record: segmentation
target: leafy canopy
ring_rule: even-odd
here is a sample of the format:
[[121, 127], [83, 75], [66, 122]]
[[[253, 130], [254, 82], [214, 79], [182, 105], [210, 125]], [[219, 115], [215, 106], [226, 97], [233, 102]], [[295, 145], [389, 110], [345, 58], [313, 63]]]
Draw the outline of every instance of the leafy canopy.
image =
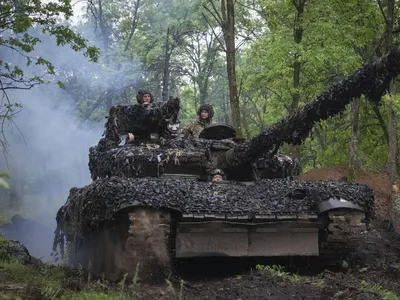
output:
[[[96, 47], [88, 46], [87, 42], [81, 35], [76, 33], [68, 26], [62, 23], [62, 18], [68, 20], [73, 14], [70, 0], [60, 0], [57, 2], [49, 2], [45, 3], [39, 0], [28, 0], [16, 1], [6, 0], [1, 2], [0, 9], [0, 53], [17, 54], [24, 59], [27, 67], [34, 65], [44, 68], [39, 68], [42, 74], [56, 75], [56, 71], [52, 63], [44, 57], [33, 55], [35, 47], [41, 41], [39, 33], [54, 36], [58, 47], [59, 46], [69, 45], [75, 51], [84, 51], [84, 55], [89, 58], [90, 61], [97, 62], [99, 51]], [[6, 95], [6, 91], [16, 89], [29, 89], [35, 85], [44, 83], [43, 75], [35, 74], [31, 76], [26, 75], [21, 65], [21, 59], [17, 59], [17, 63], [13, 64], [1, 55], [0, 58], [0, 88], [3, 93], [3, 100]], [[63, 83], [59, 82], [60, 87], [63, 87]]]

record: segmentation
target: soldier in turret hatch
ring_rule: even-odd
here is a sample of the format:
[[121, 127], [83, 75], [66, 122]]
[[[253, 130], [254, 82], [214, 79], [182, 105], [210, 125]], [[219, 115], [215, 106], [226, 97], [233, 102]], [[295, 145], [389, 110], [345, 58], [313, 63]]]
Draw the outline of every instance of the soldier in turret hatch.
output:
[[192, 136], [196, 138], [198, 138], [202, 130], [211, 124], [214, 113], [213, 108], [211, 104], [202, 104], [197, 111], [197, 113], [198, 119], [192, 122], [186, 126], [182, 129], [182, 132], [185, 137]]
[[149, 90], [139, 90], [136, 96], [137, 102], [140, 104], [149, 105], [147, 104], [153, 103], [154, 99], [153, 100], [153, 96]]
[[[144, 105], [145, 108], [147, 108], [149, 104], [153, 103], [154, 101], [153, 95], [152, 95], [150, 91], [145, 89], [140, 89], [142, 90], [139, 90], [136, 96], [137, 103], [140, 104]], [[125, 144], [133, 143], [135, 140], [135, 135], [131, 133], [127, 133], [126, 139], [125, 140]]]

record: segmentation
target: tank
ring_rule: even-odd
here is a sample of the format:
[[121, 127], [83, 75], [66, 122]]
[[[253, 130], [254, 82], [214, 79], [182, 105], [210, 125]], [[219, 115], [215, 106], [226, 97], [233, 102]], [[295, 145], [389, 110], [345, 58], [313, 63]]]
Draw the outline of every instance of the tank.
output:
[[58, 210], [54, 251], [60, 250], [72, 264], [91, 268], [93, 274], [104, 274], [109, 278], [120, 278], [124, 273], [133, 274], [139, 267], [142, 279], [170, 275], [174, 260], [201, 257], [277, 257], [300, 256], [311, 257], [320, 255], [329, 232], [328, 226], [341, 216], [351, 223], [368, 224], [373, 214], [374, 195], [372, 189], [365, 185], [339, 181], [301, 181], [294, 178], [299, 174], [298, 161], [277, 152], [283, 143], [300, 144], [309, 134], [315, 123], [341, 113], [354, 97], [366, 94], [370, 100], [378, 102], [385, 89], [382, 84], [400, 72], [398, 52], [393, 52], [367, 65], [325, 91], [314, 100], [249, 140], [237, 139], [235, 130], [227, 124], [215, 124], [203, 130], [199, 138], [185, 138], [180, 135], [178, 120], [180, 102], [179, 98], [170, 98], [167, 102], [144, 105], [116, 106], [111, 108], [103, 135], [98, 144], [89, 149], [89, 166], [92, 182], [85, 187], [72, 188], [65, 204]]

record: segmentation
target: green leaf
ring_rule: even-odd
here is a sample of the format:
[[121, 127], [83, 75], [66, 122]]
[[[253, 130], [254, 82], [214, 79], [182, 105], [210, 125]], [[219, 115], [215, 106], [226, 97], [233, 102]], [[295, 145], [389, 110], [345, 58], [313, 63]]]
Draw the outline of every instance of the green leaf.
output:
[[1, 186], [6, 189], [9, 189], [10, 187], [8, 183], [2, 178], [0, 176], [0, 186]]
[[9, 179], [12, 177], [10, 176], [9, 172], [5, 171], [0, 173], [0, 178], [5, 177]]
[[59, 81], [56, 83], [58, 84], [60, 88], [65, 90], [66, 88], [63, 82]]

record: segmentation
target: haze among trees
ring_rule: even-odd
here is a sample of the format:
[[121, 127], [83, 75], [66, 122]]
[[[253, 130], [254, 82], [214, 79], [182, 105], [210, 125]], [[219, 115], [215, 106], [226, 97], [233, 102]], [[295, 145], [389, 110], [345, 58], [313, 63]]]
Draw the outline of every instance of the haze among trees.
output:
[[[346, 1], [310, 0], [235, 0], [131, 0], [95, 0], [81, 1], [85, 9], [71, 21], [74, 12], [71, 1], [63, 0], [58, 3], [34, 1], [4, 1], [0, 11], [0, 75], [3, 125], [13, 120], [13, 113], [24, 108], [14, 96], [17, 89], [29, 89], [33, 93], [38, 90], [54, 101], [69, 98], [69, 108], [79, 120], [104, 123], [108, 111], [112, 105], [135, 103], [135, 94], [139, 88], [149, 88], [157, 100], [164, 101], [171, 95], [180, 96], [182, 105], [180, 120], [185, 124], [195, 117], [196, 108], [203, 103], [212, 103], [215, 109], [215, 121], [231, 123], [242, 137], [250, 138], [266, 127], [305, 104], [336, 81], [343, 78], [364, 64], [385, 53], [398, 44], [400, 29], [398, 14], [399, 4], [392, 0], [350, 0]], [[381, 107], [374, 106], [363, 98], [355, 100], [342, 116], [332, 118], [315, 127], [310, 138], [301, 146], [283, 146], [280, 151], [300, 159], [303, 171], [316, 167], [320, 168], [341, 164], [351, 164], [349, 179], [361, 168], [388, 171], [393, 184], [397, 180], [398, 158], [397, 133], [400, 98], [396, 91], [397, 81], [391, 84], [391, 94], [384, 97], [384, 103]], [[3, 149], [7, 148], [7, 135], [2, 135]]]

